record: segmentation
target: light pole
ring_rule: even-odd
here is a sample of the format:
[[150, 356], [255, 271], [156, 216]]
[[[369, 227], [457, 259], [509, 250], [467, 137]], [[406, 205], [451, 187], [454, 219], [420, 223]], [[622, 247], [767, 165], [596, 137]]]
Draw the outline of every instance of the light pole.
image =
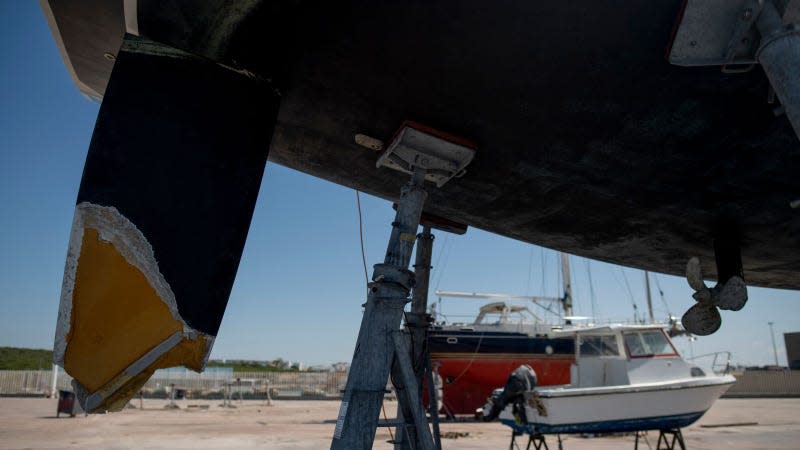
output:
[[778, 360], [778, 356], [776, 344], [774, 336], [773, 325], [774, 322], [768, 322], [768, 324], [770, 328], [770, 333], [772, 341], [773, 348], [775, 360], [775, 365], [777, 366], [779, 365]]

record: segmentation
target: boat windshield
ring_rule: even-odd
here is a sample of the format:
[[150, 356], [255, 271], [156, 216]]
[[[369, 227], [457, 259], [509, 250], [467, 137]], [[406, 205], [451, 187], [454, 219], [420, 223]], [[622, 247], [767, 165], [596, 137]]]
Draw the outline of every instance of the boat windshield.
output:
[[661, 330], [648, 330], [644, 331], [625, 332], [624, 335], [625, 344], [630, 357], [645, 357], [671, 355], [678, 354], [675, 350], [664, 334]]
[[618, 356], [619, 352], [615, 335], [582, 335], [580, 338], [580, 343], [579, 352], [581, 357], [588, 356]]

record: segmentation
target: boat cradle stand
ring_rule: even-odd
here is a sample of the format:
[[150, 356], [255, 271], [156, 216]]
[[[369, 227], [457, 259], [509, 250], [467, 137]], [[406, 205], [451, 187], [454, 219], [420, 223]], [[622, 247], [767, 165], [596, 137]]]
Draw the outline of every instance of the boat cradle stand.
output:
[[[441, 447], [434, 437], [436, 430], [436, 417], [434, 413], [434, 434], [430, 430], [421, 395], [421, 372], [416, 372], [412, 360], [424, 355], [412, 354], [409, 339], [414, 333], [412, 326], [407, 332], [400, 330], [405, 305], [409, 302], [409, 294], [416, 286], [415, 273], [408, 270], [427, 193], [424, 182], [433, 182], [440, 188], [452, 178], [461, 176], [474, 155], [474, 144], [407, 121], [378, 161], [377, 167], [384, 166], [410, 174], [410, 182], [402, 188], [384, 262], [375, 265], [359, 333], [330, 448], [334, 450], [367, 450], [372, 448], [385, 393], [387, 379], [392, 378], [402, 415], [402, 438], [395, 442], [395, 448], [421, 450], [437, 450]], [[407, 315], [425, 323], [424, 317], [418, 314]], [[430, 260], [424, 260], [421, 265], [430, 267]], [[420, 313], [419, 308], [420, 304], [411, 313]], [[430, 231], [427, 227], [423, 235], [429, 235]]]
[[[673, 429], [660, 429], [657, 443], [656, 450], [686, 450], [685, 442], [681, 431], [678, 427]], [[530, 450], [532, 448], [536, 450], [549, 450], [544, 434], [529, 434], [526, 450]], [[519, 448], [516, 442], [516, 437], [522, 434], [521, 432], [513, 431], [509, 447], [509, 450], [514, 450]], [[635, 441], [634, 450], [639, 450], [639, 439], [641, 434], [647, 430], [641, 430], [635, 432]], [[563, 450], [563, 443], [560, 434], [557, 435], [558, 443], [558, 449]]]
[[[676, 428], [672, 429], [663, 429], [659, 430], [659, 435], [656, 450], [674, 450], [679, 447], [682, 450], [686, 450], [685, 442], [682, 435], [680, 428]], [[634, 450], [638, 450], [639, 439], [641, 431], [637, 431]]]
[[[536, 450], [550, 450], [546, 442], [544, 434], [529, 434], [528, 444], [527, 442], [526, 450], [530, 450], [532, 448]], [[521, 432], [512, 431], [512, 435], [509, 447], [509, 450], [514, 450], [519, 448], [516, 443], [516, 436], [521, 435]], [[559, 450], [563, 450], [563, 446], [560, 434], [557, 436], [558, 442], [558, 446]]]

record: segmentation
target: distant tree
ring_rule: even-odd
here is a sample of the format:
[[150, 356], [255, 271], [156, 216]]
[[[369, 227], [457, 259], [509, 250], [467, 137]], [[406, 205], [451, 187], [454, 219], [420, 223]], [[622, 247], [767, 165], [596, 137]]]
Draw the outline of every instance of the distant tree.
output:
[[0, 370], [46, 370], [52, 368], [52, 351], [50, 350], [7, 347], [0, 347]]
[[287, 364], [281, 357], [275, 359], [271, 362], [272, 366], [281, 369], [285, 369], [287, 368]]

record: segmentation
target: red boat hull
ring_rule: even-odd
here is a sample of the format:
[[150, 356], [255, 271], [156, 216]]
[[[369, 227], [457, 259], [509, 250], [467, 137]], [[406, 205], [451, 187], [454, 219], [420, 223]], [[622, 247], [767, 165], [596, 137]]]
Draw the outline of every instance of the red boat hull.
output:
[[431, 354], [433, 367], [437, 367], [443, 383], [443, 412], [451, 414], [474, 414], [476, 410], [484, 405], [494, 389], [504, 386], [510, 373], [521, 365], [526, 364], [532, 367], [537, 375], [538, 385], [549, 385], [568, 384], [570, 380], [570, 368], [574, 360], [574, 355], [546, 355], [492, 354], [463, 355]]

